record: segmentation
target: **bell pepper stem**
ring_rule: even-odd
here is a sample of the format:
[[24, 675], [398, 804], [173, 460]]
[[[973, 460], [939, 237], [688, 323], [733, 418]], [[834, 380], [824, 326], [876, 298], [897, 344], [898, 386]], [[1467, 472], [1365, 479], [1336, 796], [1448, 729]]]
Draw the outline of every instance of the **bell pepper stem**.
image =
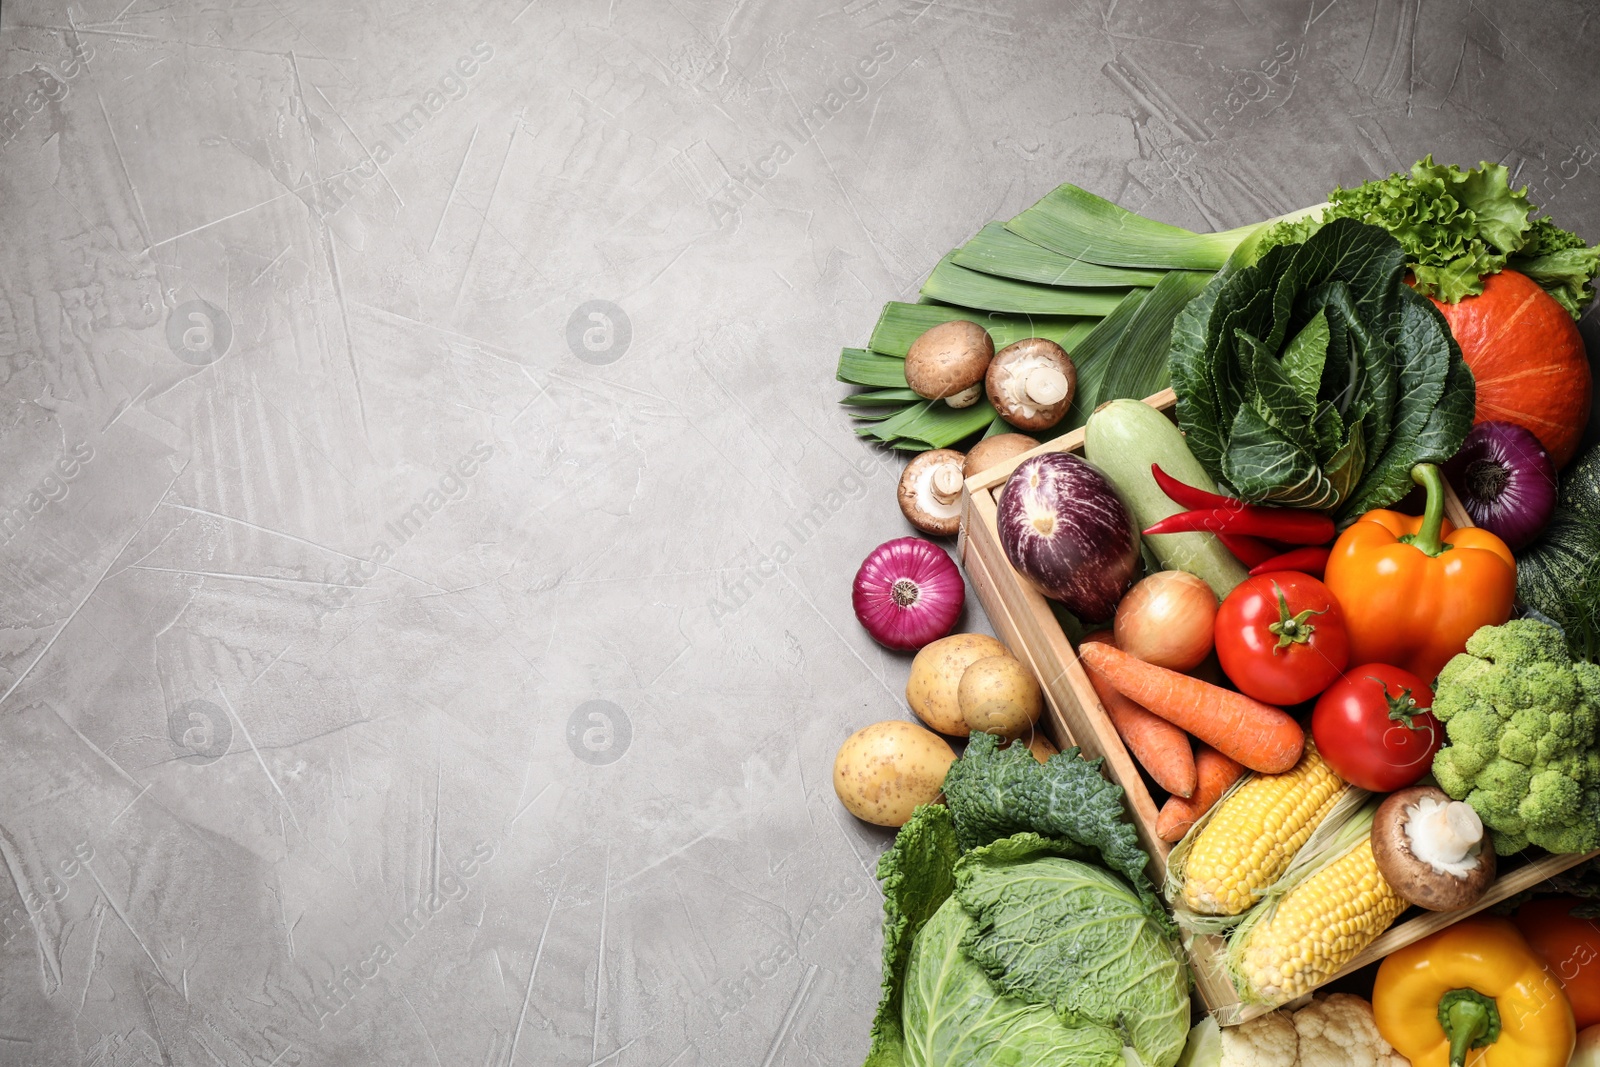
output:
[[1442, 541], [1442, 525], [1444, 518], [1445, 494], [1445, 483], [1440, 469], [1434, 464], [1416, 464], [1411, 471], [1412, 480], [1426, 491], [1426, 501], [1422, 524], [1417, 533], [1401, 539], [1431, 557], [1438, 556], [1449, 547]]
[[1464, 1067], [1468, 1052], [1494, 1043], [1500, 1035], [1501, 1019], [1495, 1000], [1472, 989], [1456, 989], [1448, 992], [1440, 999], [1438, 1010], [1439, 1023], [1450, 1041], [1450, 1067]]

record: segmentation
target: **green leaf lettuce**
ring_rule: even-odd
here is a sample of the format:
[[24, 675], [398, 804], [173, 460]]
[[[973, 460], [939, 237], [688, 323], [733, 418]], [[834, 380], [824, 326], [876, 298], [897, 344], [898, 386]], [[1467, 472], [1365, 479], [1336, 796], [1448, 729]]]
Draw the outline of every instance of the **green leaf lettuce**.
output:
[[1548, 217], [1534, 218], [1526, 187], [1513, 190], [1506, 166], [1484, 163], [1472, 169], [1434, 163], [1430, 154], [1406, 172], [1368, 181], [1351, 189], [1334, 189], [1321, 216], [1274, 224], [1259, 240], [1259, 247], [1303, 243], [1321, 226], [1338, 219], [1351, 219], [1383, 227], [1400, 242], [1417, 291], [1450, 304], [1483, 292], [1483, 278], [1509, 268], [1528, 275], [1578, 319], [1595, 295], [1591, 282], [1600, 268], [1600, 247], [1588, 248], [1580, 237], [1555, 225]]

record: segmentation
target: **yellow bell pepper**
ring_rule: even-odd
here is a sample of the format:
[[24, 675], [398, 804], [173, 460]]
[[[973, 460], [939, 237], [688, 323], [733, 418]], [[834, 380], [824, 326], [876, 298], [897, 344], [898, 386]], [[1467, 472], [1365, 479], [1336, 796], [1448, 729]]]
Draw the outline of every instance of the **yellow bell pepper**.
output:
[[1379, 967], [1373, 998], [1375, 1020], [1382, 1036], [1415, 1067], [1566, 1067], [1577, 1040], [1573, 1012], [1559, 981], [1551, 974], [1512, 923], [1503, 919], [1479, 917], [1462, 921], [1389, 955]]

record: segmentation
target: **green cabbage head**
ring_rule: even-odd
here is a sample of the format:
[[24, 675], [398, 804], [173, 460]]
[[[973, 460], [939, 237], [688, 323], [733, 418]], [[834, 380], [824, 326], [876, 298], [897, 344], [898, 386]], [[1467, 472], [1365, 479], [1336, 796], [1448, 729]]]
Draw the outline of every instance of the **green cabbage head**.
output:
[[1058, 855], [1060, 844], [1031, 833], [1021, 833], [969, 852], [956, 863], [954, 891], [917, 934], [911, 950], [901, 1010], [906, 1067], [968, 1067], [976, 1064], [1032, 1067], [1123, 1067], [1128, 1046], [1147, 1067], [1173, 1067], [1183, 1048], [1189, 1021], [1189, 987], [1185, 967], [1163, 924], [1127, 883], [1107, 870]]

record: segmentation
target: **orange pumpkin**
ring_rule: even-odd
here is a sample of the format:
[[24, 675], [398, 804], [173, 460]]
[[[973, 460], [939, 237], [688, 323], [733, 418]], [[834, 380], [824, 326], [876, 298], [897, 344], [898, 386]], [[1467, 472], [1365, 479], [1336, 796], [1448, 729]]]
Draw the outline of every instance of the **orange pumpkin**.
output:
[[1493, 420], [1516, 423], [1534, 433], [1559, 469], [1574, 456], [1587, 425], [1591, 402], [1591, 370], [1579, 330], [1569, 314], [1536, 283], [1521, 273], [1509, 270], [1487, 277], [1483, 294], [1468, 297], [1453, 305], [1433, 301], [1444, 315], [1476, 383], [1475, 424]]

